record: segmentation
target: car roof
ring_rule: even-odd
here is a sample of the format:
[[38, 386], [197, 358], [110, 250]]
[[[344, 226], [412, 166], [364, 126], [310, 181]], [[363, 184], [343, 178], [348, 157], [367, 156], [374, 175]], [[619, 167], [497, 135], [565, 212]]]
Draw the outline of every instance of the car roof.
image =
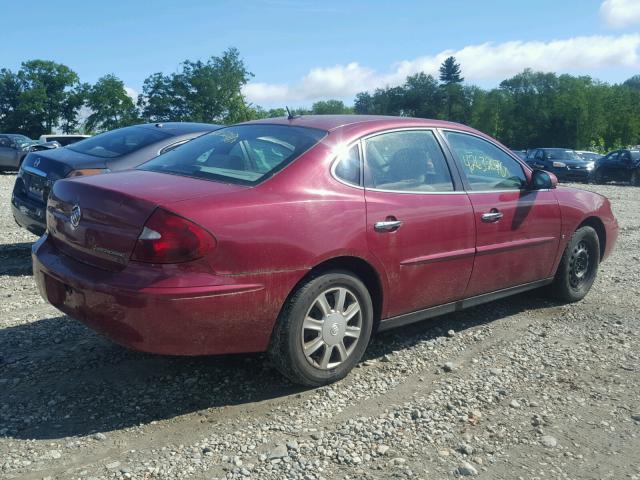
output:
[[466, 126], [448, 121], [407, 117], [388, 116], [376, 115], [361, 115], [354, 114], [350, 115], [305, 115], [297, 116], [291, 119], [283, 117], [263, 119], [246, 122], [243, 124], [275, 124], [295, 126], [320, 129], [327, 131], [332, 131], [343, 127], [359, 125], [366, 125], [370, 127], [389, 128], [407, 126], [424, 126], [440, 128], [453, 127], [457, 129], [473, 130]]
[[223, 125], [193, 122], [158, 122], [156, 123], [152, 123], [133, 125], [133, 126], [160, 130], [172, 135], [178, 135], [195, 132], [199, 132], [212, 131], [223, 127]]

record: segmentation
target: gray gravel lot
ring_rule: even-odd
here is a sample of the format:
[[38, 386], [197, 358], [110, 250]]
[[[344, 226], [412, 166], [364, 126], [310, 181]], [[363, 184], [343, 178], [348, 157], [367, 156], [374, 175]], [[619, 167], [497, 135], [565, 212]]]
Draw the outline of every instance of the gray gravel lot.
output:
[[503, 479], [640, 479], [640, 189], [623, 186], [582, 186], [610, 197], [622, 229], [615, 254], [601, 266], [599, 277], [586, 300], [569, 306], [553, 304], [535, 291], [377, 336], [368, 350], [365, 359], [344, 382], [308, 391], [284, 381], [261, 354], [200, 358], [170, 358], [131, 352], [113, 344], [49, 306], [39, 297], [31, 277], [30, 248], [35, 237], [14, 225], [8, 202], [15, 175], [0, 174], [0, 479], [167, 479], [264, 478], [268, 479], [401, 478], [439, 479], [463, 476]]

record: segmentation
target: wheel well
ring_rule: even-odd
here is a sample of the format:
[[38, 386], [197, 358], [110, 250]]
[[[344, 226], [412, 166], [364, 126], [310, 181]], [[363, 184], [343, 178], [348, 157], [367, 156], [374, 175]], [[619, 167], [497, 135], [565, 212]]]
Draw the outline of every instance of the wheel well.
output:
[[589, 226], [593, 228], [596, 232], [598, 236], [600, 249], [600, 260], [604, 255], [606, 244], [606, 231], [603, 223], [601, 219], [597, 217], [593, 216], [586, 219], [580, 224], [578, 228], [585, 226]]
[[307, 282], [311, 278], [332, 270], [345, 270], [351, 272], [361, 280], [365, 285], [370, 293], [373, 307], [374, 323], [374, 332], [377, 327], [382, 314], [382, 308], [383, 292], [381, 282], [378, 273], [373, 266], [361, 258], [348, 256], [342, 256], [333, 258], [325, 261], [312, 268], [296, 285], [292, 292], [296, 291], [300, 285]]

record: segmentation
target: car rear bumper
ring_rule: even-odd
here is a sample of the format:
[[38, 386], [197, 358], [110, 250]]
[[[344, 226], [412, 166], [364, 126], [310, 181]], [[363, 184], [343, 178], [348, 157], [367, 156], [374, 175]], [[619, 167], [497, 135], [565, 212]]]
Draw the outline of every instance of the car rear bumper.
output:
[[[201, 355], [266, 351], [273, 326], [286, 295], [287, 284], [295, 285], [300, 273], [282, 272], [270, 275], [258, 275], [253, 278], [219, 275], [211, 275], [212, 284], [204, 286], [158, 287], [151, 286], [125, 287], [129, 277], [126, 272], [108, 272], [75, 260], [59, 252], [45, 234], [34, 246], [32, 251], [34, 276], [39, 290], [44, 299], [69, 316], [78, 320], [117, 343], [132, 349], [146, 352], [173, 355]], [[278, 287], [267, 291], [264, 284], [275, 277]]]
[[32, 200], [21, 195], [14, 189], [12, 196], [11, 203], [12, 211], [15, 221], [22, 227], [39, 236], [40, 236], [46, 231], [46, 204]]

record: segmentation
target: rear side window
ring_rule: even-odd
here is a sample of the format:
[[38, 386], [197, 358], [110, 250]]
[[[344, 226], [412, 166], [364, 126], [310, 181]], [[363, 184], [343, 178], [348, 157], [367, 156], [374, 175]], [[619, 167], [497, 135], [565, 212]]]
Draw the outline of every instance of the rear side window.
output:
[[492, 143], [478, 137], [458, 132], [445, 131], [444, 134], [466, 177], [471, 190], [479, 191], [502, 190], [516, 190], [522, 188], [526, 183], [526, 177], [522, 168], [518, 162]]
[[111, 131], [74, 143], [66, 148], [81, 153], [103, 158], [114, 158], [129, 154], [140, 149], [172, 136], [162, 131], [144, 127], [133, 126], [118, 129]]
[[140, 169], [199, 178], [251, 185], [257, 184], [277, 172], [316, 144], [326, 135], [325, 131], [309, 128], [280, 125], [256, 124], [254, 125], [238, 125], [220, 129], [192, 140], [180, 147], [163, 154], [142, 165]]
[[340, 179], [350, 184], [356, 185], [360, 185], [361, 171], [361, 161], [358, 146], [356, 145], [339, 155], [334, 173]]
[[454, 190], [450, 172], [441, 149], [432, 131], [401, 131], [385, 133], [366, 139], [364, 145], [366, 164], [365, 187], [380, 190], [403, 192], [445, 192]]

